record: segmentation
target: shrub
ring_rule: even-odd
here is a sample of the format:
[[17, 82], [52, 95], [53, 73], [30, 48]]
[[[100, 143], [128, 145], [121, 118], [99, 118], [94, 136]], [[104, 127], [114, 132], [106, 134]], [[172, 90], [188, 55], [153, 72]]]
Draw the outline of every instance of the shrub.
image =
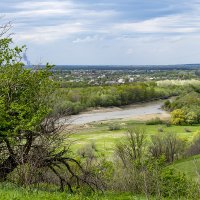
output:
[[159, 134], [151, 136], [151, 143], [149, 146], [149, 152], [153, 158], [157, 158], [157, 159], [164, 155], [166, 159], [166, 162], [170, 163], [180, 158], [183, 154], [185, 146], [185, 141], [184, 141], [177, 136], [176, 134], [170, 133], [159, 133]]
[[187, 179], [186, 175], [183, 173], [179, 172], [172, 168], [164, 168], [164, 169], [161, 174], [161, 192], [164, 197], [167, 197], [175, 199], [175, 197], [179, 199], [182, 197], [186, 197], [186, 199], [196, 199], [194, 196], [198, 195], [198, 189], [197, 184]]
[[186, 119], [187, 124], [193, 125], [191, 124], [197, 124], [198, 122], [198, 117], [196, 113], [194, 112], [189, 112], [188, 114], [187, 112]]
[[184, 132], [193, 132], [188, 128], [183, 129], [186, 131]]
[[154, 125], [163, 124], [163, 122], [160, 118], [156, 117], [156, 118], [149, 120], [145, 123], [148, 125]]
[[96, 146], [94, 142], [93, 142], [89, 144], [87, 144], [83, 146], [79, 149], [78, 150], [77, 152], [80, 157], [83, 158], [88, 158], [92, 159], [96, 157], [95, 154], [96, 150], [97, 152]]
[[171, 125], [170, 121], [166, 121], [165, 123], [166, 127], [170, 127]]
[[168, 100], [164, 102], [163, 108], [167, 110], [170, 110], [171, 104], [172, 103]]
[[161, 127], [160, 126], [157, 130], [159, 131], [157, 132], [164, 132], [163, 128]]
[[120, 130], [121, 128], [120, 124], [114, 123], [112, 124], [110, 124], [109, 127], [109, 131]]
[[188, 149], [186, 153], [188, 156], [191, 156], [200, 154], [200, 133], [198, 133], [193, 139], [192, 143]]
[[181, 109], [178, 109], [174, 110], [171, 114], [171, 123], [175, 125], [184, 125], [185, 123], [185, 119], [186, 121], [185, 116], [185, 112]]

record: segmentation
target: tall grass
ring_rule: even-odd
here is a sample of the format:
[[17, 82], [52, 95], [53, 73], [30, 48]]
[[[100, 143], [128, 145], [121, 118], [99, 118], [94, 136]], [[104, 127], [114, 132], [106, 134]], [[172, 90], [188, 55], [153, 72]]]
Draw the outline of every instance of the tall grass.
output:
[[93, 194], [89, 194], [79, 193], [71, 194], [67, 192], [51, 191], [42, 191], [38, 190], [21, 188], [9, 183], [2, 183], [4, 184], [0, 184], [0, 200], [114, 200], [112, 199], [120, 200], [144, 200], [145, 198], [141, 196], [138, 196], [132, 195], [128, 193], [113, 193], [99, 194], [95, 193]]

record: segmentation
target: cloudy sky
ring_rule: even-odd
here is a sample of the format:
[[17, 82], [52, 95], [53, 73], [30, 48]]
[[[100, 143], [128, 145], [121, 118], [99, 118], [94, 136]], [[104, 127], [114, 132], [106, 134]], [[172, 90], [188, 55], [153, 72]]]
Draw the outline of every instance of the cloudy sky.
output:
[[0, 0], [0, 12], [3, 17], [0, 21], [1, 24], [7, 21], [12, 21], [14, 36], [14, 41], [18, 44], [26, 44], [28, 48], [27, 55], [33, 64], [48, 62], [56, 64], [119, 64], [123, 65], [128, 64], [170, 64], [193, 63], [200, 63], [200, 0], [31, 0]]

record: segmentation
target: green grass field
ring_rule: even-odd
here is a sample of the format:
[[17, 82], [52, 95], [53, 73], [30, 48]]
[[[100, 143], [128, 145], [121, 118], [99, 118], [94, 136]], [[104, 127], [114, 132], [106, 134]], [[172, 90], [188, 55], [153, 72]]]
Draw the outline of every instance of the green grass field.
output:
[[7, 183], [3, 184], [0, 184], [0, 200], [115, 200], [144, 200], [145, 198], [146, 197], [138, 196], [124, 193], [122, 194], [118, 193], [112, 194], [114, 193], [98, 194], [72, 194], [65, 192], [62, 193], [60, 192], [43, 191], [31, 189], [33, 190], [17, 187], [11, 184], [5, 184]]
[[196, 155], [198, 156], [193, 156], [186, 159], [184, 159], [177, 161], [173, 164], [170, 166], [172, 166], [176, 169], [180, 171], [185, 173], [188, 177], [189, 178], [194, 179], [198, 181], [200, 181], [200, 155]]
[[[154, 134], [160, 132], [158, 131], [175, 133], [186, 140], [191, 140], [193, 137], [193, 135], [200, 131], [200, 125], [190, 126], [169, 126], [169, 127], [164, 124], [162, 125], [146, 125], [145, 123], [133, 121], [114, 120], [112, 121], [107, 121], [99, 123], [92, 123], [87, 126], [82, 128], [76, 132], [76, 129], [74, 135], [73, 133], [70, 140], [74, 141], [74, 145], [72, 145], [73, 150], [79, 149], [80, 148], [85, 145], [87, 145], [91, 143], [95, 143], [98, 151], [108, 156], [112, 154], [116, 143], [122, 140], [122, 138], [126, 136], [126, 134], [127, 130], [133, 128], [133, 127], [137, 127], [145, 129], [147, 136], [147, 138]], [[110, 131], [109, 128], [110, 124], [119, 124], [121, 128], [118, 130]]]

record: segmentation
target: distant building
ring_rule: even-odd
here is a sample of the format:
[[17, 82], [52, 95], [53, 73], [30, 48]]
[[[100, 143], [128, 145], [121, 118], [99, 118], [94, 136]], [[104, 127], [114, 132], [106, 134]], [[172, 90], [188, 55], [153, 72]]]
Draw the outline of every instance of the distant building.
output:
[[119, 78], [118, 83], [123, 84], [125, 83], [125, 80], [124, 79], [120, 79]]
[[134, 80], [134, 78], [129, 78], [129, 82], [133, 82]]
[[106, 81], [105, 84], [112, 85], [112, 84], [116, 84], [116, 82], [114, 81]]

